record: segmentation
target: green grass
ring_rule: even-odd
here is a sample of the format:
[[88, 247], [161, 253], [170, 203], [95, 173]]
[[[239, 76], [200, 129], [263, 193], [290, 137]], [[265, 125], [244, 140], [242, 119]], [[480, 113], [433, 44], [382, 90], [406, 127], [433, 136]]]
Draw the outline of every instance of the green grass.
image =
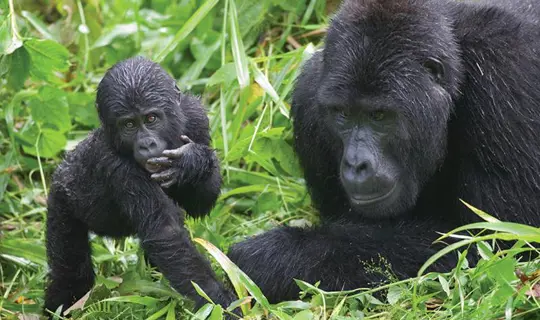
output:
[[[300, 65], [320, 45], [328, 19], [338, 1], [228, 0], [133, 1], [129, 0], [101, 1], [63, 0], [51, 1], [9, 0], [0, 4], [0, 319], [29, 319], [40, 311], [47, 270], [44, 243], [45, 202], [50, 176], [65, 151], [71, 148], [99, 123], [94, 108], [95, 88], [105, 70], [119, 60], [138, 54], [153, 58], [175, 76], [181, 88], [201, 95], [208, 108], [214, 145], [222, 161], [225, 184], [218, 204], [208, 217], [201, 220], [187, 220], [188, 227], [203, 252], [207, 253], [220, 277], [230, 277], [241, 297], [240, 302], [257, 301], [251, 309], [243, 305], [246, 318], [259, 319], [270, 316], [280, 319], [538, 319], [540, 307], [536, 299], [538, 262], [521, 263], [513, 256], [531, 243], [540, 241], [539, 229], [499, 222], [481, 213], [488, 223], [471, 226], [470, 233], [490, 229], [499, 233], [462, 239], [459, 251], [463, 253], [470, 248], [479, 248], [483, 258], [475, 269], [463, 258], [453, 271], [446, 274], [429, 274], [403, 281], [396, 281], [382, 260], [366, 266], [387, 274], [390, 281], [382, 287], [344, 292], [323, 292], [311, 284], [299, 283], [303, 291], [302, 300], [270, 305], [254, 284], [223, 256], [230, 244], [280, 225], [308, 226], [317, 223], [317, 216], [311, 205], [298, 164], [291, 147], [290, 96]], [[112, 240], [92, 236], [97, 282], [83, 307], [71, 312], [78, 319], [184, 319], [192, 316], [192, 304], [170, 288], [162, 275], [146, 265], [136, 239]], [[209, 304], [197, 312], [199, 318], [220, 319], [223, 309]], [[502, 253], [493, 249], [493, 238], [519, 241], [513, 249]]]

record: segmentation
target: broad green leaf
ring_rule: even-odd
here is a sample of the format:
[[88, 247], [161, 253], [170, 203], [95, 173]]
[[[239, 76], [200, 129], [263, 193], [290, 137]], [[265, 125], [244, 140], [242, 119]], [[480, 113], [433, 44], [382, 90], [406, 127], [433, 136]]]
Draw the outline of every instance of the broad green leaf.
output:
[[11, 175], [10, 175], [8, 170], [7, 169], [11, 166], [16, 164], [15, 159], [15, 150], [9, 150], [0, 160], [0, 199], [3, 199], [4, 194], [6, 190], [8, 183], [11, 178]]
[[11, 27], [11, 14], [6, 17], [0, 26], [0, 54], [11, 54], [23, 46], [23, 42], [19, 35], [13, 33], [13, 29]]
[[311, 308], [312, 306], [310, 303], [298, 300], [293, 300], [295, 301], [286, 301], [278, 303], [276, 306], [281, 309], [288, 309], [303, 310], [307, 310]]
[[207, 83], [207, 86], [210, 87], [220, 84], [226, 86], [230, 84], [237, 77], [236, 72], [236, 67], [234, 63], [226, 63], [211, 76]]
[[[23, 147], [24, 152], [34, 156], [38, 156], [44, 158], [52, 158], [59, 154], [64, 148], [67, 142], [67, 140], [64, 134], [55, 130], [46, 128], [41, 129], [41, 133], [38, 127], [35, 125], [29, 129], [18, 134], [16, 136], [24, 142]], [[35, 146], [37, 141], [37, 150]]]
[[54, 78], [54, 72], [58, 71], [63, 72], [67, 71], [70, 65], [69, 60], [69, 51], [64, 47], [58, 43], [51, 40], [40, 40], [32, 39], [25, 42], [25, 47], [29, 52], [32, 62], [32, 67], [29, 72], [35, 77], [42, 80], [49, 80]]
[[274, 154], [275, 159], [277, 160], [281, 168], [288, 174], [292, 176], [301, 176], [301, 170], [296, 156], [291, 146], [287, 142], [282, 139], [273, 140], [272, 145], [273, 150], [276, 151]]
[[312, 311], [310, 310], [303, 310], [295, 315], [293, 319], [296, 320], [311, 320], [315, 319]]
[[39, 123], [42, 128], [48, 127], [59, 132], [64, 133], [70, 130], [71, 126], [71, 119], [69, 113], [69, 108], [67, 98], [64, 91], [48, 86], [40, 88], [38, 95], [35, 96], [28, 102], [33, 120]]
[[11, 57], [11, 64], [8, 75], [8, 83], [15, 91], [20, 90], [23, 86], [25, 81], [28, 77], [30, 73], [31, 63], [31, 59], [29, 53], [25, 47], [20, 47], [12, 53]]
[[237, 9], [238, 15], [238, 24], [243, 27], [240, 30], [243, 36], [247, 36], [253, 28], [262, 23], [267, 15], [271, 4], [270, 0], [260, 0], [256, 1], [250, 0], [235, 0], [235, 4]]
[[106, 278], [103, 276], [99, 274], [97, 274], [96, 277], [96, 284], [103, 284], [108, 290], [116, 288], [123, 282], [123, 279], [121, 278], [116, 279], [112, 278]]
[[488, 274], [490, 274], [499, 284], [504, 285], [508, 285], [512, 281], [517, 279], [514, 273], [516, 264], [516, 261], [512, 259], [500, 259], [492, 264], [487, 270]]
[[103, 30], [102, 34], [94, 43], [91, 48], [94, 49], [106, 46], [110, 44], [117, 38], [124, 38], [136, 33], [138, 28], [136, 23], [130, 23], [128, 24], [120, 24], [114, 25], [113, 29], [108, 29]]
[[127, 294], [131, 292], [138, 292], [142, 294], [145, 294], [162, 297], [166, 297], [181, 298], [180, 294], [171, 288], [160, 283], [147, 280], [135, 279], [126, 279], [125, 276], [123, 282], [118, 289], [121, 294]]
[[388, 288], [387, 299], [389, 304], [394, 305], [400, 300], [403, 295], [403, 289], [399, 286], [395, 285]]
[[12, 38], [11, 31], [9, 26], [10, 22], [9, 19], [5, 19], [0, 25], [0, 54], [8, 54], [12, 52], [7, 52], [7, 49], [10, 47]]
[[486, 241], [482, 241], [477, 243], [478, 252], [481, 257], [485, 260], [489, 260], [493, 258], [496, 255], [494, 255], [490, 246], [489, 243], [485, 242]]
[[155, 307], [155, 305], [160, 301], [157, 299], [152, 297], [144, 296], [130, 295], [132, 296], [125, 296], [113, 297], [102, 300], [103, 301], [131, 303], [143, 305], [149, 307]]
[[494, 295], [494, 302], [499, 303], [503, 303], [514, 294], [514, 290], [513, 286], [511, 282], [517, 279], [514, 273], [516, 265], [516, 261], [513, 259], [500, 259], [489, 267], [486, 272], [498, 283], [498, 287]]
[[100, 124], [100, 123], [95, 105], [95, 96], [93, 93], [79, 92], [68, 92], [67, 96], [69, 107], [69, 113], [72, 118], [77, 122], [85, 126], [92, 128], [97, 128]]
[[302, 13], [305, 9], [306, 5], [304, 1], [299, 1], [279, 0], [272, 0], [272, 4], [280, 6], [283, 10], [289, 11], [298, 15]]
[[8, 73], [11, 67], [11, 65], [12, 55], [2, 55], [0, 58], [0, 77], [4, 77], [4, 75]]
[[443, 290], [449, 298], [451, 295], [449, 284], [447, 280], [441, 275], [439, 275], [438, 278], [439, 282], [441, 285]]

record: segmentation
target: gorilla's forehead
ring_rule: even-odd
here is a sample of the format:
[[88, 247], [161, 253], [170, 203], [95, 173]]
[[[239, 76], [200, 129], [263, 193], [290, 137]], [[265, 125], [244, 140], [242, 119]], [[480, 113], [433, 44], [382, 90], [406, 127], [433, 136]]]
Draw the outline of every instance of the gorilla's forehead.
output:
[[352, 54], [358, 57], [370, 57], [373, 63], [387, 61], [389, 56], [403, 53], [419, 55], [428, 52], [435, 53], [446, 50], [445, 46], [451, 39], [451, 23], [446, 16], [451, 8], [440, 1], [436, 2], [427, 0], [351, 0], [345, 2], [329, 27], [327, 39], [327, 49], [335, 50], [336, 56], [343, 54]]
[[98, 87], [98, 98], [103, 98], [106, 100], [116, 100], [125, 104], [142, 104], [152, 101], [158, 101], [174, 94], [175, 92], [175, 80], [162, 68], [158, 64], [144, 58], [138, 57], [119, 62], [113, 66], [105, 75]]
[[325, 48], [323, 63], [323, 71], [320, 84], [320, 90], [326, 94], [337, 94], [354, 99], [360, 95], [381, 95], [390, 96], [394, 93], [403, 93], [411, 90], [420, 80], [422, 74], [415, 61], [414, 52], [401, 51], [397, 52], [386, 52], [374, 45], [361, 48], [357, 48], [344, 51], [339, 55], [334, 54], [332, 48]]
[[439, 7], [442, 5], [441, 1], [433, 0], [345, 0], [342, 4], [339, 13], [340, 17], [343, 21], [354, 22], [365, 19], [372, 19], [371, 23], [379, 21], [382, 22], [388, 22], [390, 19], [395, 21], [395, 17], [408, 18], [421, 15], [427, 18], [430, 8], [434, 5]]
[[[410, 1], [406, 0], [388, 1], [377, 1], [347, 1], [329, 27], [323, 55], [323, 64], [321, 82], [321, 87], [334, 92], [342, 90], [359, 90], [364, 94], [386, 94], [394, 92], [401, 94], [414, 91], [420, 88], [421, 79], [425, 71], [421, 66], [426, 58], [445, 56], [445, 52], [453, 45], [449, 31], [441, 15], [428, 8], [418, 5], [427, 1]], [[356, 7], [349, 9], [353, 2]]]
[[124, 113], [138, 111], [150, 107], [156, 107], [160, 108], [168, 106], [175, 102], [178, 94], [175, 89], [175, 81], [160, 68], [155, 68], [155, 66], [141, 65], [137, 65], [133, 64], [111, 70], [112, 72], [106, 74], [98, 89], [98, 102], [109, 109], [113, 108], [115, 112]]

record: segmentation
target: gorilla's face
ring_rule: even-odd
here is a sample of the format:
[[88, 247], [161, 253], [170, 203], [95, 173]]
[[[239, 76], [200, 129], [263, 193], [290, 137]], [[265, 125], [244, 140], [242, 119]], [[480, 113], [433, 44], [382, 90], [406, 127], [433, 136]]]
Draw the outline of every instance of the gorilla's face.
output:
[[340, 180], [353, 209], [362, 216], [378, 218], [403, 214], [414, 205], [421, 189], [442, 163], [446, 152], [447, 124], [453, 105], [452, 96], [456, 90], [456, 62], [444, 52], [454, 53], [457, 49], [450, 41], [447, 51], [433, 51], [432, 39], [415, 39], [415, 46], [409, 45], [415, 35], [406, 35], [393, 39], [393, 33], [383, 27], [367, 29], [357, 26], [343, 26], [336, 20], [329, 30], [323, 56], [323, 65], [316, 99], [322, 116], [326, 121], [329, 131], [341, 144], [340, 152], [336, 154]]
[[147, 163], [148, 159], [162, 156], [163, 150], [181, 147], [183, 143], [179, 137], [185, 133], [185, 117], [181, 111], [181, 105], [184, 97], [176, 86], [175, 81], [156, 63], [146, 60], [136, 58], [119, 63], [109, 70], [99, 84], [96, 101], [99, 115], [102, 122], [107, 131], [107, 136], [115, 149], [121, 154], [132, 157], [139, 165], [149, 170]]
[[117, 127], [117, 131], [124, 149], [130, 150], [137, 163], [143, 167], [146, 167], [146, 163], [148, 159], [162, 156], [163, 151], [167, 149], [168, 144], [165, 139], [167, 131], [167, 118], [162, 109], [146, 108], [139, 109], [116, 118]]
[[[340, 154], [336, 154], [339, 165], [339, 178], [353, 208], [359, 213], [367, 217], [375, 216], [380, 217], [396, 215], [404, 212], [415, 204], [419, 192], [424, 184], [435, 172], [444, 159], [446, 144], [447, 117], [434, 117], [428, 113], [422, 114], [426, 110], [433, 107], [423, 101], [419, 92], [419, 97], [413, 101], [396, 101], [385, 103], [381, 101], [393, 99], [380, 98], [362, 99], [355, 103], [320, 105], [326, 113], [326, 120], [332, 134], [336, 136], [342, 145]], [[417, 108], [424, 111], [412, 113]]]
[[341, 182], [353, 206], [360, 209], [365, 208], [385, 206], [391, 206], [393, 202], [397, 201], [403, 188], [403, 182], [407, 180], [404, 170], [400, 168], [399, 161], [392, 149], [392, 140], [395, 140], [399, 124], [397, 123], [399, 116], [395, 110], [365, 104], [356, 108], [344, 105], [328, 107], [328, 116], [334, 132], [342, 142], [343, 147], [339, 162], [340, 166], [339, 170]]

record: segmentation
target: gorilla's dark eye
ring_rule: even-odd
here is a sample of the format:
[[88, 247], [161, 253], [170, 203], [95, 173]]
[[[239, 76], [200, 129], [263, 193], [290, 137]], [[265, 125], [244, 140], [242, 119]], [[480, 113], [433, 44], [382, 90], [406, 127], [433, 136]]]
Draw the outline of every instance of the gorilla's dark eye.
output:
[[128, 128], [133, 128], [135, 124], [134, 123], [134, 122], [130, 120], [131, 121], [126, 121], [124, 124], [125, 127]]
[[156, 121], [157, 120], [157, 116], [155, 114], [151, 113], [146, 116], [146, 123], [152, 123]]
[[439, 82], [443, 79], [444, 73], [445, 72], [443, 63], [439, 60], [434, 58], [429, 58], [424, 62], [424, 66], [428, 71], [434, 78], [435, 80]]
[[345, 108], [341, 106], [330, 106], [329, 108], [332, 114], [334, 114], [343, 117], [348, 116], [349, 111]]
[[378, 111], [374, 111], [369, 114], [370, 119], [371, 119], [374, 121], [381, 121], [385, 119], [387, 115], [387, 113], [386, 112], [381, 110], [376, 110]]

